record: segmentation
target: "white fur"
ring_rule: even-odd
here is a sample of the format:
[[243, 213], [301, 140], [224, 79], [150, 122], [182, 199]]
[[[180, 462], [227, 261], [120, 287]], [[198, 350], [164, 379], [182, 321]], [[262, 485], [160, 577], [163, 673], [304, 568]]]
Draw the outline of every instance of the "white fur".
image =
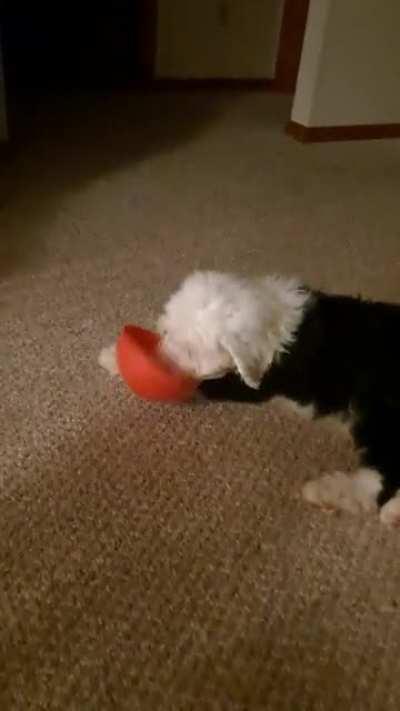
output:
[[347, 475], [341, 472], [336, 472], [332, 474], [327, 474], [318, 479], [306, 483], [302, 491], [304, 499], [310, 503], [328, 511], [341, 510], [353, 513], [376, 510], [377, 506], [377, 497], [382, 488], [382, 478], [377, 470], [365, 468], [361, 468], [351, 475]]
[[214, 378], [232, 370], [237, 370], [247, 385], [257, 389], [264, 374], [271, 364], [292, 342], [301, 319], [309, 295], [296, 280], [273, 276], [249, 279], [216, 272], [195, 272], [186, 279], [176, 293], [171, 296], [159, 321], [159, 328], [162, 338], [161, 347], [164, 353], [181, 368], [200, 379]]
[[397, 492], [397, 494], [383, 505], [380, 511], [380, 519], [382, 523], [388, 526], [395, 528], [400, 528], [400, 492]]
[[352, 418], [346, 418], [338, 413], [339, 414], [333, 415], [325, 415], [319, 418], [319, 423], [332, 433], [336, 433], [347, 437], [351, 435]]
[[315, 407], [312, 403], [305, 405], [300, 404], [295, 400], [281, 396], [276, 396], [275, 401], [282, 405], [285, 410], [298, 416], [305, 420], [317, 421], [319, 425], [323, 426], [330, 431], [346, 436], [349, 436], [353, 419], [344, 413], [338, 413], [334, 415], [319, 415]]
[[99, 355], [98, 360], [99, 365], [107, 371], [111, 376], [115, 376], [119, 374], [116, 352], [116, 345], [112, 343], [112, 345], [102, 348]]
[[314, 420], [316, 413], [314, 405], [311, 403], [306, 405], [302, 405], [296, 401], [282, 396], [280, 396], [275, 398], [275, 401], [279, 402], [288, 413], [292, 413], [305, 420]]

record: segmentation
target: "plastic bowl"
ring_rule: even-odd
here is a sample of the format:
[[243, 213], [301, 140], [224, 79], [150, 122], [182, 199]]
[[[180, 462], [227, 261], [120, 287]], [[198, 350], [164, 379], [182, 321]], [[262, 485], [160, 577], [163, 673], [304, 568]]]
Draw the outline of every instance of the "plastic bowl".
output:
[[198, 385], [195, 379], [182, 372], [160, 355], [158, 347], [160, 338], [157, 334], [134, 325], [126, 325], [117, 341], [117, 359], [120, 375], [132, 391], [141, 398], [149, 400], [166, 401], [186, 401], [192, 397]]

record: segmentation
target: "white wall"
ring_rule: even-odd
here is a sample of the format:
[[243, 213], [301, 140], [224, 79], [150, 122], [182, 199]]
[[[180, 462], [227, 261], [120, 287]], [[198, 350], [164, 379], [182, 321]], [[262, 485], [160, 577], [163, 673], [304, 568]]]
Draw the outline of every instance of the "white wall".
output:
[[1, 42], [1, 37], [0, 39], [0, 141], [5, 141], [7, 138], [7, 131], [6, 108], [5, 84], [4, 79], [4, 70], [2, 57]]
[[327, 126], [390, 123], [400, 123], [400, 0], [326, 0], [311, 0], [307, 26], [292, 113], [292, 120], [307, 126]]
[[179, 78], [273, 78], [275, 66], [284, 0], [159, 0], [158, 33], [158, 52], [156, 66], [157, 76]]

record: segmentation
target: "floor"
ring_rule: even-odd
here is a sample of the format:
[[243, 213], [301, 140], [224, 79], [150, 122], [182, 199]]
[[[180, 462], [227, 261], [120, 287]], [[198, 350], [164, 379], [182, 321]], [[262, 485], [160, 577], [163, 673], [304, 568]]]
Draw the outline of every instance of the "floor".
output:
[[0, 470], [0, 701], [3, 709], [186, 711], [220, 710], [398, 711], [400, 694], [400, 534], [383, 528], [374, 517], [330, 516], [308, 508], [298, 495], [303, 481], [329, 469], [350, 469], [356, 457], [345, 435], [306, 423], [277, 403], [260, 408], [215, 405], [159, 406], [141, 402], [96, 366], [99, 348], [114, 338], [125, 321], [152, 325], [165, 298], [187, 271], [201, 267], [257, 272], [296, 273], [313, 286], [378, 298], [400, 300], [400, 142], [380, 141], [302, 146], [282, 133], [290, 109], [287, 97], [262, 93], [102, 93], [48, 98], [29, 105], [20, 118], [17, 152], [1, 164], [0, 221], [0, 420], [2, 424]]

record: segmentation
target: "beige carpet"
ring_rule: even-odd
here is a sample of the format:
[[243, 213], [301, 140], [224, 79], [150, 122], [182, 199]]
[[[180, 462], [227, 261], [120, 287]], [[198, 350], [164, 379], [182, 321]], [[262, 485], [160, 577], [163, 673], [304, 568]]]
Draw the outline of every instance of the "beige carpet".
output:
[[308, 508], [298, 496], [301, 483], [327, 469], [351, 466], [354, 456], [348, 440], [285, 414], [279, 404], [262, 408], [196, 405], [182, 407], [156, 406], [140, 402], [96, 367], [97, 353], [127, 320], [151, 325], [162, 302], [181, 277], [194, 267], [297, 273], [315, 286], [395, 300], [400, 299], [400, 142], [385, 142], [300, 146], [281, 133], [290, 108], [287, 98], [261, 94], [199, 94], [110, 95], [49, 100], [25, 111], [19, 154], [4, 165], [0, 210], [1, 250], [0, 307], [1, 390], [0, 625], [0, 707], [6, 711], [49, 710], [100, 711], [259, 711], [263, 709], [284, 711], [398, 711], [400, 704], [400, 533], [384, 530], [374, 518], [330, 517]]

